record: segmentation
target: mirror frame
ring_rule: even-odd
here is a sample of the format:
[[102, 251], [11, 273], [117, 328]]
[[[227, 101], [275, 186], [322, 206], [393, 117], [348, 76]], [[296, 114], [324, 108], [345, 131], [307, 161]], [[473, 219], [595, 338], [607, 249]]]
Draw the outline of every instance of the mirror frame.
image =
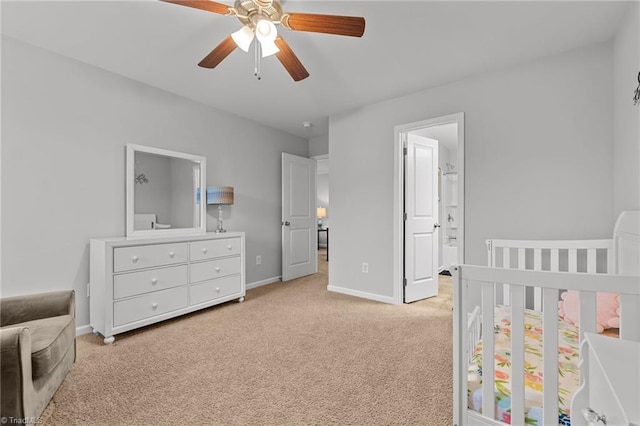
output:
[[[126, 144], [126, 238], [179, 236], [180, 235], [200, 235], [206, 233], [206, 221], [207, 217], [206, 208], [206, 157], [151, 147], [134, 144]], [[199, 208], [201, 221], [199, 226], [188, 228], [177, 228], [146, 230], [134, 230], [135, 218], [135, 156], [136, 152], [148, 153], [176, 158], [189, 160], [200, 164], [200, 181], [199, 181], [201, 201]]]

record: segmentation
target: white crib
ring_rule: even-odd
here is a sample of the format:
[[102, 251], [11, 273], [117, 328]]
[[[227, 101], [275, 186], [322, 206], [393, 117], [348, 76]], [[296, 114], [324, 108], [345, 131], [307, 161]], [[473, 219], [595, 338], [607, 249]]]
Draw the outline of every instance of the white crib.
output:
[[[525, 314], [527, 305], [540, 313], [542, 324], [542, 395], [540, 424], [559, 424], [558, 349], [558, 299], [563, 290], [579, 290], [579, 330], [577, 334], [581, 342], [585, 332], [596, 332], [596, 292], [616, 293], [620, 294], [620, 338], [640, 342], [640, 229], [640, 212], [625, 212], [618, 220], [613, 240], [561, 241], [527, 241], [487, 240], [489, 267], [461, 265], [454, 269], [454, 425], [475, 424], [500, 425], [505, 423], [496, 419], [496, 390], [494, 362], [494, 333], [482, 333], [481, 330], [494, 330], [494, 315], [482, 315], [498, 311], [497, 305], [508, 306], [510, 317], [510, 379], [509, 412], [511, 424], [525, 424], [525, 332]], [[482, 336], [481, 390], [481, 413], [468, 408], [469, 388], [467, 375], [472, 355], [480, 336]], [[480, 302], [473, 302], [468, 297], [480, 293]], [[533, 302], [526, 295], [529, 288], [533, 289]], [[580, 412], [581, 408], [572, 406], [570, 413]]]

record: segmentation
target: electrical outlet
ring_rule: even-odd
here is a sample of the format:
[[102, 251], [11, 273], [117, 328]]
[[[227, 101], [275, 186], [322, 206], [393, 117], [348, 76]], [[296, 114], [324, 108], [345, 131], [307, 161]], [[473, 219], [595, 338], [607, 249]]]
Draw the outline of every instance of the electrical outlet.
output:
[[369, 271], [369, 266], [367, 262], [363, 262], [362, 265], [362, 272], [364, 273], [368, 273]]
[[261, 256], [259, 255], [257, 256], [256, 257], [256, 265], [261, 265]]

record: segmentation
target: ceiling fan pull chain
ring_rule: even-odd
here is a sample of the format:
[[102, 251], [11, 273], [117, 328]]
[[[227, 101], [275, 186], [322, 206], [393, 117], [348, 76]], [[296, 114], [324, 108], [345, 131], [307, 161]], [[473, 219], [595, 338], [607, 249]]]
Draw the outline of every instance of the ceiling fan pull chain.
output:
[[254, 67], [254, 75], [258, 78], [256, 79], [261, 80], [261, 74], [260, 76], [261, 68], [261, 56], [260, 47], [261, 49], [260, 43], [256, 42], [254, 46], [255, 46]]

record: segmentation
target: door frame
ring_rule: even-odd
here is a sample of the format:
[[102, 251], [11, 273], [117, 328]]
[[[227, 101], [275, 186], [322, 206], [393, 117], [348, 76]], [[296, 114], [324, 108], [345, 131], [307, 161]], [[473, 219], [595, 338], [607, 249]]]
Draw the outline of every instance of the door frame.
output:
[[464, 182], [464, 112], [394, 126], [394, 181], [393, 216], [393, 299], [395, 304], [403, 304], [404, 286], [403, 280], [404, 276], [404, 175], [403, 134], [434, 126], [457, 123], [458, 131], [457, 167], [458, 175], [458, 232], [457, 241], [458, 245], [457, 254], [458, 264], [464, 263]]

